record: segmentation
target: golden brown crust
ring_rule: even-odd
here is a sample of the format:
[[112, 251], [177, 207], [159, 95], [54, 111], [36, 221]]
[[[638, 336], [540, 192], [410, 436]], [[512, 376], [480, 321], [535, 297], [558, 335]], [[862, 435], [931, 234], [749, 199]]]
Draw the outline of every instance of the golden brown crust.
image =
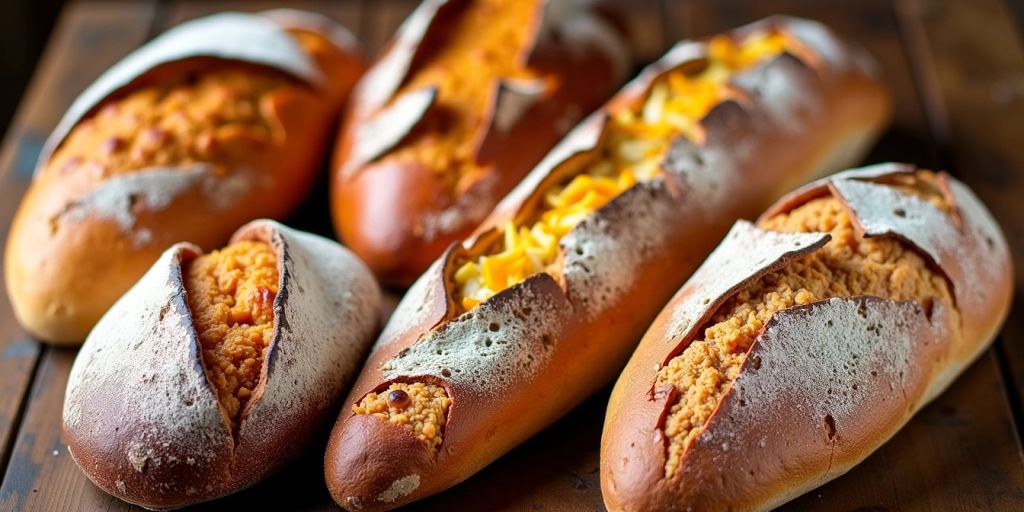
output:
[[[233, 237], [234, 247], [262, 245], [273, 249], [279, 278], [279, 292], [273, 300], [273, 333], [258, 369], [259, 378], [246, 405], [234, 418], [218, 399], [216, 375], [204, 369], [203, 341], [192, 325], [204, 323], [189, 309], [186, 266], [203, 263], [201, 250], [192, 244], [177, 244], [164, 253], [136, 285], [104, 315], [82, 347], [71, 371], [63, 413], [63, 434], [72, 455], [85, 474], [103, 490], [123, 500], [154, 509], [177, 508], [217, 498], [250, 486], [296, 458], [328, 423], [375, 335], [381, 294], [369, 270], [336, 242], [290, 229], [275, 222], [262, 220], [245, 225]], [[253, 260], [250, 270], [263, 267]]]
[[[106, 106], [79, 121], [52, 158], [53, 165], [42, 164], [17, 213], [6, 245], [5, 276], [16, 317], [29, 332], [53, 343], [78, 344], [105, 310], [136, 281], [168, 245], [187, 238], [204, 247], [221, 246], [235, 228], [256, 217], [281, 217], [291, 210], [310, 186], [335, 113], [361, 71], [360, 60], [347, 49], [337, 47], [311, 29], [299, 27], [289, 32], [324, 77], [324, 86], [309, 85], [272, 69], [202, 57], [164, 62], [143, 72], [143, 77], [101, 103]], [[129, 126], [142, 110], [148, 113], [140, 127]]]
[[[727, 238], [653, 323], [612, 392], [602, 443], [602, 491], [610, 510], [771, 509], [845, 472], [889, 438], [920, 408], [945, 387], [990, 341], [1008, 310], [1010, 291], [1004, 283], [1011, 270], [1005, 243], [990, 215], [965, 186], [947, 176], [915, 171], [913, 167], [890, 164], [841, 173], [798, 190], [768, 210], [761, 225], [798, 231], [832, 230], [833, 242], [800, 258], [760, 267], [746, 265], [771, 260], [765, 243], [741, 249], [738, 242], [772, 233], [745, 227]], [[691, 389], [662, 383], [658, 375], [679, 362], [677, 355], [700, 349], [702, 327], [743, 310], [756, 320], [756, 338], [745, 349], [743, 336], [735, 353], [741, 354], [725, 385], [713, 398], [711, 413], [680, 452], [662, 429], [672, 425], [677, 403]], [[792, 276], [809, 274], [818, 264], [822, 273], [846, 275], [811, 297], [807, 305], [772, 307], [766, 322], [754, 309], [766, 283], [770, 289]], [[825, 206], [835, 214], [823, 217], [807, 216], [808, 211]], [[870, 279], [891, 263], [896, 262], [884, 282]], [[851, 293], [886, 296], [902, 300], [873, 297], [830, 298]], [[955, 262], [948, 256], [953, 247], [963, 255]], [[780, 299], [792, 290], [780, 289]]]
[[[427, 1], [413, 14], [371, 70], [350, 104], [334, 157], [332, 204], [335, 226], [342, 238], [386, 283], [408, 285], [453, 242], [468, 236], [497, 203], [584, 114], [600, 104], [618, 82], [616, 63], [605, 45], [622, 46], [613, 30], [593, 37], [594, 31], [557, 27], [558, 38], [547, 32], [554, 24], [544, 2], [517, 2], [486, 0]], [[398, 112], [412, 93], [435, 90], [428, 103], [406, 112]], [[575, 22], [604, 27], [594, 16], [579, 13]], [[386, 138], [391, 143], [368, 155], [363, 152]], [[485, 71], [471, 79], [459, 68]], [[398, 117], [384, 124], [381, 119], [390, 115]]]
[[[557, 280], [547, 273], [537, 273], [461, 314], [455, 302], [453, 277], [459, 263], [473, 256], [465, 247], [486, 246], [500, 236], [496, 229], [537, 203], [542, 190], [590, 162], [604, 125], [604, 112], [596, 114], [567, 137], [504, 201], [466, 244], [453, 246], [419, 279], [396, 310], [347, 400], [350, 405], [394, 382], [423, 381], [443, 385], [452, 401], [439, 451], [434, 458], [415, 438], [389, 423], [343, 410], [328, 445], [326, 476], [333, 498], [345, 507], [375, 510], [395, 508], [460, 482], [572, 408], [614, 376], [659, 309], [737, 216], [756, 214], [751, 209], [768, 203], [779, 188], [822, 171], [828, 159], [846, 160], [863, 149], [863, 139], [871, 139], [887, 118], [887, 98], [876, 78], [855, 65], [851, 49], [846, 61], [812, 65], [787, 54], [749, 72], [754, 76], [771, 73], [821, 109], [785, 102], [777, 90], [754, 95], [747, 85], [735, 85], [748, 99], [718, 104], [700, 123], [705, 137], [699, 144], [679, 137], [662, 163], [665, 178], [638, 183], [580, 222], [559, 243], [562, 275]], [[671, 69], [701, 59], [706, 49], [702, 43], [681, 44], [624, 89], [606, 108], [638, 101], [656, 77]], [[796, 21], [778, 19], [763, 23], [786, 30]], [[379, 497], [393, 486], [406, 492], [386, 495], [391, 501]], [[733, 151], [741, 140], [751, 153]], [[848, 50], [828, 35], [828, 43]], [[793, 109], [782, 117], [783, 104]]]

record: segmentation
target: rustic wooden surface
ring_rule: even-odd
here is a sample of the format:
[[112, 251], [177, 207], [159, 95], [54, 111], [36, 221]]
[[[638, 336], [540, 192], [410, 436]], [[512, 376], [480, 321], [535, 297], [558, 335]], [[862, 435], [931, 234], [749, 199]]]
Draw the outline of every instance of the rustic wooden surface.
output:
[[[1024, 269], [1024, 132], [1015, 126], [1024, 118], [1024, 54], [1012, 9], [1001, 0], [865, 0], [855, 3], [788, 0], [753, 2], [738, 0], [631, 1], [623, 22], [637, 31], [633, 51], [650, 61], [675, 39], [709, 34], [777, 12], [823, 20], [869, 49], [878, 57], [896, 99], [896, 121], [868, 160], [903, 160], [950, 170], [974, 188], [995, 214], [1009, 238], [1017, 269]], [[1020, 443], [1021, 399], [1024, 389], [1024, 275], [1016, 274], [1016, 305], [1000, 338], [958, 381], [881, 449], [848, 474], [784, 506], [790, 510], [1024, 510], [1024, 463]], [[143, 0], [134, 2], [79, 2], [67, 6], [0, 151], [0, 242], [29, 179], [41, 143], [76, 94], [113, 62], [155, 34], [183, 20], [226, 9], [259, 10], [285, 2]], [[64, 387], [75, 351], [45, 347], [26, 335], [13, 320], [6, 294], [0, 292], [0, 510], [127, 510], [137, 508], [111, 498], [92, 485], [72, 462], [58, 432]], [[427, 510], [603, 510], [598, 482], [598, 445], [606, 391], [569, 413], [566, 418], [461, 485], [411, 508]], [[238, 508], [305, 510], [335, 510], [322, 482], [322, 438], [317, 447], [288, 470], [249, 490], [199, 508], [211, 511]], [[344, 2], [305, 0], [288, 5], [323, 12], [351, 28], [373, 54], [416, 3], [411, 0], [371, 0]], [[322, 186], [292, 220], [292, 224], [330, 234]]]

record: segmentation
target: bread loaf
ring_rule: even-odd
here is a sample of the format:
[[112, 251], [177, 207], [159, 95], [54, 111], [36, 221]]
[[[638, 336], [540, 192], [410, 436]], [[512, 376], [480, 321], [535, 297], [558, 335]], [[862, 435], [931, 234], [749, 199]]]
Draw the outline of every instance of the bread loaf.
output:
[[176, 508], [217, 498], [249, 486], [297, 458], [327, 425], [359, 367], [377, 331], [381, 291], [365, 266], [337, 243], [263, 219], [242, 227], [224, 249], [205, 254], [195, 245], [180, 242], [166, 251], [143, 277], [103, 317], [82, 346], [71, 371], [63, 411], [63, 433], [72, 457], [95, 484], [117, 498], [152, 509]]
[[922, 407], [940, 393], [994, 338], [1008, 311], [1013, 290], [1008, 246], [991, 215], [968, 188], [946, 174], [920, 170], [908, 165], [888, 164], [845, 172], [801, 188], [769, 209], [755, 226], [742, 220], [660, 314], [620, 377], [610, 399], [601, 448], [602, 493], [609, 510], [769, 510], [848, 471], [891, 437]]

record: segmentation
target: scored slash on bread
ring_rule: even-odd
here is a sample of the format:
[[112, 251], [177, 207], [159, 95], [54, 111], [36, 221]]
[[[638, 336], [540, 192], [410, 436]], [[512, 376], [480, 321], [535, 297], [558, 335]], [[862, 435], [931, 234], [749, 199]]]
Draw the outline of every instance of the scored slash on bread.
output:
[[189, 283], [182, 269], [202, 254], [200, 248], [182, 242], [168, 249], [147, 273], [102, 318], [83, 345], [70, 374], [63, 412], [63, 434], [74, 460], [99, 488], [125, 501], [153, 509], [176, 508], [217, 498], [250, 486], [296, 458], [329, 421], [377, 331], [381, 291], [364, 264], [335, 242], [266, 220], [249, 223], [236, 232], [231, 242], [255, 241], [267, 244], [276, 252], [279, 283], [273, 303], [273, 333], [261, 358], [258, 383], [236, 418], [218, 400], [218, 389], [204, 345], [186, 297]]
[[[780, 200], [759, 219], [763, 228], [741, 221], [658, 316], [617, 382], [609, 403], [601, 449], [602, 493], [609, 510], [768, 510], [848, 471], [896, 433], [918, 410], [940, 393], [991, 341], [1009, 310], [1011, 265], [1006, 242], [993, 218], [967, 186], [945, 174], [931, 175], [909, 165], [885, 164], [840, 173], [803, 187]], [[713, 321], [746, 290], [765, 290], [745, 297], [767, 299], [791, 293], [785, 271], [797, 265], [851, 265], [856, 256], [881, 267], [886, 286], [908, 298], [924, 292], [917, 300], [897, 300], [876, 296], [846, 296], [842, 289], [877, 278], [858, 274], [855, 266], [826, 268], [816, 272], [846, 276], [831, 284], [831, 293], [772, 312], [747, 350], [740, 346], [741, 366], [724, 374], [723, 393], [715, 397], [710, 417], [682, 409], [683, 394], [704, 392], [714, 374], [705, 371], [684, 386], [660, 384], [661, 372], [713, 333]], [[838, 199], [840, 225], [848, 217], [853, 234], [850, 240], [836, 240], [806, 224], [807, 233], [771, 231], [774, 220], [829, 198]], [[666, 432], [672, 417], [679, 412], [691, 414], [692, 434], [677, 458], [671, 454], [678, 440]], [[913, 279], [929, 279], [949, 294], [906, 287]], [[885, 259], [896, 247], [911, 253], [893, 265]], [[724, 350], [728, 341], [707, 341]], [[923, 265], [900, 266], [917, 260]]]
[[[729, 93], [694, 120], [694, 132], [672, 134], [653, 178], [640, 180], [579, 220], [558, 242], [556, 264], [509, 285], [477, 304], [461, 302], [456, 281], [459, 268], [501, 242], [503, 225], [528, 218], [543, 202], [547, 191], [583, 174], [604, 146], [612, 116], [640, 108], [656, 83], [674, 73], [700, 73], [711, 59], [708, 41], [684, 42], [649, 67], [600, 110], [571, 132], [498, 207], [470, 239], [449, 248], [408, 291], [379, 339], [337, 420], [327, 451], [325, 473], [332, 496], [343, 507], [354, 510], [392, 509], [441, 491], [465, 479], [558, 418], [613, 378], [653, 318], [738, 216], [753, 216], [788, 187], [857, 159], [890, 115], [888, 98], [866, 56], [816, 23], [790, 18], [772, 18], [722, 36], [737, 44], [760, 33], [780, 31], [794, 45], [737, 72], [724, 83]], [[424, 424], [410, 419], [408, 405], [396, 403], [368, 415], [366, 396], [383, 394], [395, 383], [431, 385], [451, 402], [437, 442], [425, 442]], [[746, 76], [769, 77], [771, 85], [750, 79]]]
[[426, 0], [407, 18], [353, 94], [336, 147], [332, 175], [332, 212], [337, 233], [386, 284], [409, 285], [451, 244], [469, 235], [489, 213], [500, 198], [516, 185], [560, 138], [622, 82], [630, 64], [623, 36], [606, 20], [576, 1], [500, 0]]

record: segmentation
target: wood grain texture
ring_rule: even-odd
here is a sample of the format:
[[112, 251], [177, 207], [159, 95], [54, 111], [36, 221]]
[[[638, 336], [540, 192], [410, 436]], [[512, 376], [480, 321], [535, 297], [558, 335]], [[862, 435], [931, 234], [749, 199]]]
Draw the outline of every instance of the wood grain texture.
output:
[[1024, 52], [1021, 45], [1021, 36], [1011, 10], [1000, 0], [983, 0], [967, 3], [945, 0], [897, 0], [909, 47], [917, 53], [915, 69], [921, 81], [933, 84], [924, 89], [937, 135], [946, 150], [947, 163], [984, 201], [998, 220], [1008, 239], [1015, 266], [1015, 302], [999, 342], [1008, 370], [1017, 407], [1024, 398], [1024, 152], [1024, 131], [1020, 128], [1024, 115]]
[[[99, 2], [91, 5], [73, 4], [64, 11], [22, 103], [0, 150], [0, 239], [4, 241], [16, 208], [30, 180], [37, 156], [45, 138], [78, 93], [112, 63], [136, 46], [145, 36], [149, 28], [148, 23], [155, 11], [153, 2], [121, 3]], [[6, 466], [13, 438], [12, 434], [41, 351], [41, 345], [27, 336], [13, 318], [5, 288], [0, 287], [0, 392], [4, 398], [0, 402], [0, 471]], [[118, 38], [107, 37], [111, 33], [118, 33]]]
[[32, 388], [29, 403], [0, 493], [0, 510], [99, 510], [124, 511], [137, 509], [130, 505], [111, 497], [90, 482], [74, 463], [60, 434], [60, 420], [65, 386], [76, 351], [65, 349], [45, 348], [42, 362]]

